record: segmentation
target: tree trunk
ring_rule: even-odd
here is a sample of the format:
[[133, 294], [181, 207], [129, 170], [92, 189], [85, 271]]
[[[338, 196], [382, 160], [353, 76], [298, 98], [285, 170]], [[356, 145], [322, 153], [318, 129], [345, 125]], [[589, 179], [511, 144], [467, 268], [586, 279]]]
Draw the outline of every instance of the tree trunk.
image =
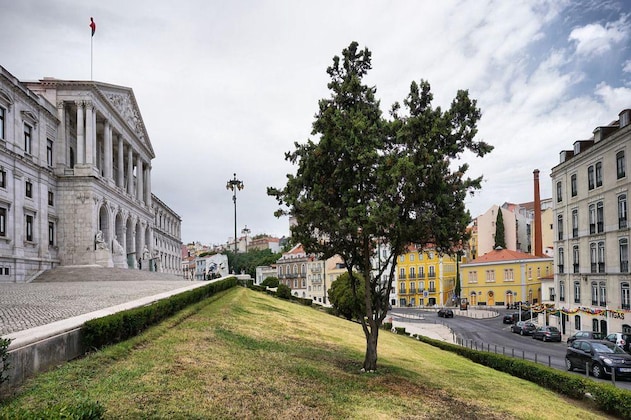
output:
[[377, 367], [377, 350], [378, 336], [379, 328], [371, 327], [369, 332], [366, 336], [366, 348], [365, 359], [363, 364], [363, 368], [365, 372], [375, 371]]

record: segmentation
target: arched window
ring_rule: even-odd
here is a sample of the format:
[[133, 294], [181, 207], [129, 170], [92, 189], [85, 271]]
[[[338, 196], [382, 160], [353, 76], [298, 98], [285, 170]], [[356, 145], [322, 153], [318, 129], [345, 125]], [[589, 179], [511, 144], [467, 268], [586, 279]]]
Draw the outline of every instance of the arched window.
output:
[[581, 319], [580, 315], [575, 315], [574, 320], [574, 326], [576, 330], [580, 330], [582, 329], [581, 324]]

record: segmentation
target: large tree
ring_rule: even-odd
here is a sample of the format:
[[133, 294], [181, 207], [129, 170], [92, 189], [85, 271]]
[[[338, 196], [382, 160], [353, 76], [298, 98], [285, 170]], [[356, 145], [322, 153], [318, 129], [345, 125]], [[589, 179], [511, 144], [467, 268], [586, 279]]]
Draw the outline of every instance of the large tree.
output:
[[[429, 82], [412, 83], [402, 111], [398, 103], [393, 105], [390, 119], [383, 118], [379, 101], [375, 98], [376, 88], [364, 84], [363, 78], [371, 68], [371, 52], [367, 49], [360, 50], [355, 42], [333, 58], [333, 64], [328, 68], [330, 97], [320, 100], [312, 132], [317, 139], [295, 144], [295, 150], [286, 154], [286, 159], [298, 167], [295, 175], [288, 174], [285, 188], [268, 188], [268, 194], [273, 195], [283, 207], [275, 215], [292, 214], [298, 222], [291, 228], [293, 240], [302, 243], [307, 252], [326, 257], [337, 254], [343, 258], [350, 279], [356, 279], [354, 272], [362, 273], [363, 282], [351, 281], [353, 294], [360, 297], [357, 287], [363, 288], [365, 315], [360, 319], [366, 339], [366, 352], [362, 369], [373, 372], [377, 366], [377, 348], [379, 328], [386, 316], [397, 260], [410, 243], [425, 244], [431, 243], [441, 252], [450, 252], [464, 237], [470, 217], [464, 206], [465, 194], [481, 187], [481, 178], [465, 178], [467, 164], [456, 165], [456, 160], [467, 150], [480, 157], [493, 149], [490, 145], [474, 141], [480, 112], [466, 91], [459, 91], [448, 110], [433, 107]], [[387, 250], [374, 268], [377, 247]]]

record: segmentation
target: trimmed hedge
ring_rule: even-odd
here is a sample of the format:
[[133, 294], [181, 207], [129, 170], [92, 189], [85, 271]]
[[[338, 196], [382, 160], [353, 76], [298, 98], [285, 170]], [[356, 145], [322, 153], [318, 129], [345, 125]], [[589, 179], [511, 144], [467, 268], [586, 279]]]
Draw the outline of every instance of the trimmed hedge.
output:
[[433, 346], [458, 354], [475, 362], [532, 382], [549, 389], [577, 400], [587, 400], [591, 398], [598, 408], [603, 411], [625, 419], [631, 419], [631, 393], [627, 390], [618, 388], [608, 383], [597, 382], [578, 375], [574, 375], [529, 361], [469, 348], [419, 335], [416, 339]]
[[123, 341], [137, 335], [149, 327], [158, 323], [190, 305], [201, 301], [219, 292], [237, 286], [237, 277], [231, 277], [224, 280], [216, 282], [160, 300], [150, 305], [136, 308], [88, 321], [83, 325], [82, 332], [83, 343], [88, 348], [101, 348], [105, 346]]

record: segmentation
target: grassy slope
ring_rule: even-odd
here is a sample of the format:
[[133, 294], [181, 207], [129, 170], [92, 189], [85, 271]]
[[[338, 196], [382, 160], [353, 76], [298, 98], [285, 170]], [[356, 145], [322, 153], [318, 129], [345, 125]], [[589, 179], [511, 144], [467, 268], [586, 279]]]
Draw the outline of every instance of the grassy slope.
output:
[[310, 308], [280, 300], [242, 288], [234, 288], [184, 312], [138, 337], [41, 375], [26, 385], [18, 397], [5, 403], [5, 407], [44, 407], [59, 402], [98, 401], [105, 406], [107, 418], [251, 418], [298, 419], [353, 418], [364, 419], [419, 418], [505, 419], [510, 418], [538, 419], [543, 418], [584, 419], [604, 417], [533, 384], [492, 370], [406, 337], [382, 331], [379, 342], [379, 371], [374, 374], [359, 374], [365, 346], [363, 334], [359, 325], [321, 313]]

